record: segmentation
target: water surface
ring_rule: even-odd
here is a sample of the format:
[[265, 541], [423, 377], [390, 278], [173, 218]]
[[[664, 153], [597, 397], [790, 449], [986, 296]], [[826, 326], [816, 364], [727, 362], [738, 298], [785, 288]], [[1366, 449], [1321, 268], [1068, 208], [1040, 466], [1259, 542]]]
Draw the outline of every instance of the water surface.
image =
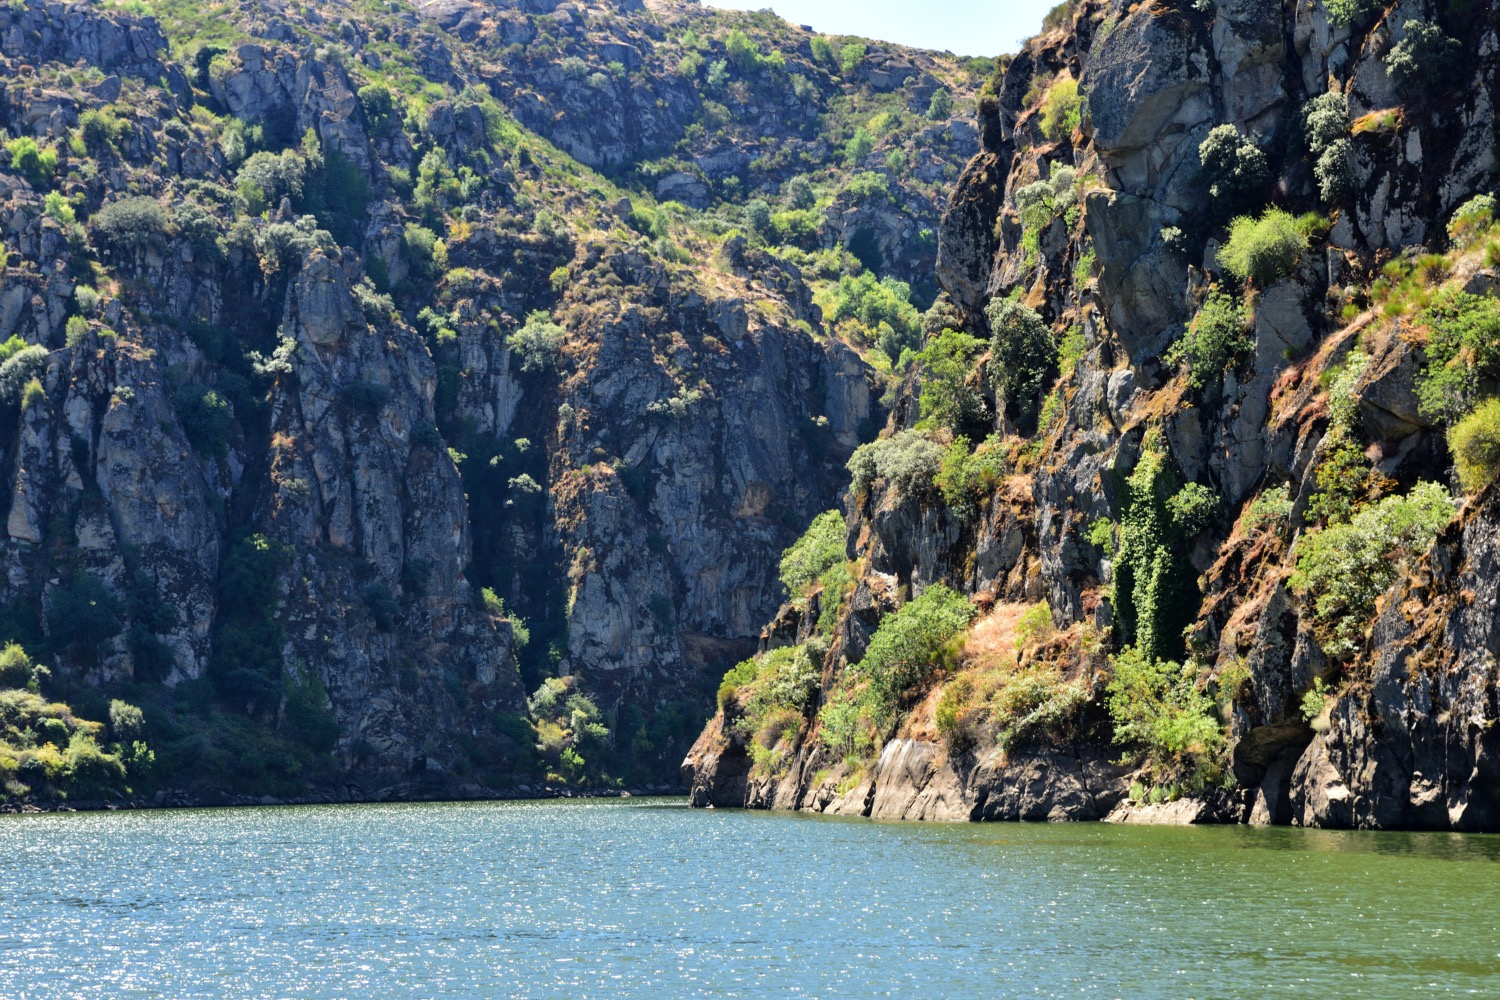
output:
[[867, 997], [1115, 996], [1146, 997], [1500, 995], [1500, 838], [1437, 834], [1369, 834], [1275, 829], [1012, 825], [937, 826], [686, 809], [679, 800], [334, 806], [0, 817], [0, 997]]

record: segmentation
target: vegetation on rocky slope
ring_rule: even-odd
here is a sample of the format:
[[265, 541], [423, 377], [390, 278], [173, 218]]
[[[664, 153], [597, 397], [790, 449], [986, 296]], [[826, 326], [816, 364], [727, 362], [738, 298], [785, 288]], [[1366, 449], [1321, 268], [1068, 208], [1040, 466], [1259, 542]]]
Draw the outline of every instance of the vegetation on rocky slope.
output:
[[[787, 607], [764, 636], [765, 658], [789, 640], [822, 651], [822, 703], [807, 706], [776, 770], [742, 769], [734, 731], [711, 724], [686, 764], [696, 799], [894, 816], [1081, 817], [1190, 795], [1198, 816], [1333, 825], [1500, 826], [1487, 761], [1495, 741], [1457, 718], [1492, 720], [1494, 608], [1480, 609], [1495, 549], [1497, 256], [1492, 61], [1475, 55], [1498, 36], [1489, 9], [1420, 4], [1299, 5], [1284, 12], [1233, 4], [1125, 4], [1087, 0], [1058, 6], [1043, 33], [1002, 66], [980, 101], [986, 148], [966, 169], [940, 233], [940, 276], [952, 303], [932, 313], [882, 439], [855, 452], [847, 512], [854, 584], [831, 622], [820, 608]], [[861, 707], [870, 651], [934, 594], [965, 603], [971, 624], [943, 631], [885, 716]], [[973, 492], [935, 488], [945, 461], [982, 439], [993, 464]]]
[[666, 782], [708, 712], [719, 673], [743, 656], [780, 598], [777, 559], [805, 524], [837, 501], [850, 452], [872, 437], [919, 345], [947, 189], [978, 145], [973, 98], [994, 64], [804, 31], [768, 15], [716, 11], [689, 3], [186, 4], [170, 0], [48, 5], [31, 0], [0, 10], [5, 271], [0, 280], [0, 418], [8, 501], [3, 633], [52, 665], [55, 691], [88, 718], [104, 718], [111, 697], [140, 706], [160, 785], [208, 794], [475, 794], [521, 786]]

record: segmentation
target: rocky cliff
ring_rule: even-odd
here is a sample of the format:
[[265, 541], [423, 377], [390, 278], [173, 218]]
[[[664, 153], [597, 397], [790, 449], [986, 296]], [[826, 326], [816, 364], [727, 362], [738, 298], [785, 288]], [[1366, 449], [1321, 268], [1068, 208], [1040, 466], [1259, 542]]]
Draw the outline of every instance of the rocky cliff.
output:
[[954, 307], [897, 397], [882, 441], [854, 456], [846, 535], [763, 636], [760, 654], [725, 678], [718, 713], [683, 765], [695, 802], [926, 819], [1141, 819], [1497, 830], [1495, 541], [1500, 323], [1494, 268], [1496, 21], [1491, 4], [1080, 2], [1059, 6], [1045, 31], [1002, 67], [980, 102], [984, 148], [963, 173], [942, 224], [939, 277]]
[[[212, 4], [31, 2], [0, 9], [0, 218], [6, 258], [0, 289], [4, 525], [4, 636], [51, 669], [39, 686], [91, 719], [50, 740], [35, 721], [16, 721], [0, 760], [9, 798], [65, 788], [82, 769], [47, 756], [96, 739], [124, 761], [137, 738], [155, 754], [128, 775], [134, 787], [282, 795], [479, 794], [521, 786], [668, 782], [724, 668], [744, 656], [780, 601], [779, 552], [843, 490], [845, 460], [885, 419], [881, 397], [916, 343], [915, 301], [925, 305], [946, 185], [978, 147], [973, 99], [988, 65], [846, 38], [830, 40], [766, 16], [711, 11], [692, 3]], [[898, 326], [838, 309], [853, 289], [882, 297]]]

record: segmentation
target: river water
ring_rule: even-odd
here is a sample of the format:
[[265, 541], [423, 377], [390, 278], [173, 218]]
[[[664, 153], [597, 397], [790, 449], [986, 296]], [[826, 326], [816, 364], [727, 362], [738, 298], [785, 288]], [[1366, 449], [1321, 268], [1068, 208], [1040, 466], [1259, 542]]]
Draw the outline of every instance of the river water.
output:
[[1500, 995], [1500, 838], [1436, 834], [1347, 833], [1283, 829], [1114, 827], [1102, 825], [920, 825], [689, 809], [676, 799], [619, 801], [329, 806], [0, 817], [0, 997], [381, 997], [1143, 997]]

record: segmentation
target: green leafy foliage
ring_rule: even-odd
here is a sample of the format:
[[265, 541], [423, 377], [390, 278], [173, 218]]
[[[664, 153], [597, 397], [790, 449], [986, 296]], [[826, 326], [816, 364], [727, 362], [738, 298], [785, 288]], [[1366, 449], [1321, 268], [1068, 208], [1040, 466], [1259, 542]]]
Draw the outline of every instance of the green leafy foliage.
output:
[[883, 481], [886, 487], [901, 494], [920, 494], [930, 488], [941, 465], [944, 449], [917, 430], [903, 430], [893, 435], [859, 447], [851, 457], [847, 465], [852, 477], [850, 490], [857, 496], [867, 494], [875, 482]]
[[1411, 19], [1404, 24], [1402, 39], [1395, 44], [1385, 58], [1385, 68], [1400, 93], [1408, 99], [1419, 99], [1425, 95], [1442, 92], [1456, 77], [1463, 67], [1463, 46], [1446, 34], [1437, 23]]
[[909, 285], [893, 278], [878, 279], [868, 270], [857, 276], [845, 276], [828, 292], [827, 319], [846, 340], [876, 345], [894, 365], [906, 349], [916, 350], [920, 341], [920, 313], [910, 302], [911, 290]]
[[966, 521], [973, 520], [1004, 479], [1007, 471], [1004, 448], [998, 438], [993, 435], [971, 452], [968, 438], [957, 437], [943, 455], [936, 479], [936, 485], [946, 505], [959, 520]]
[[538, 372], [550, 369], [566, 337], [565, 329], [554, 322], [547, 312], [538, 310], [531, 312], [522, 326], [507, 337], [506, 348], [520, 359], [521, 371], [526, 372]]
[[964, 633], [976, 612], [965, 598], [943, 585], [934, 585], [881, 622], [862, 659], [849, 670], [845, 683], [822, 707], [820, 715], [824, 741], [835, 753], [865, 755], [878, 745], [890, 731], [903, 698], [924, 684], [933, 671], [948, 660], [951, 643]]
[[946, 121], [953, 115], [953, 100], [949, 91], [945, 88], [940, 87], [932, 94], [927, 111], [928, 119], [934, 121]]
[[1462, 486], [1466, 493], [1476, 494], [1482, 491], [1500, 475], [1500, 398], [1492, 398], [1482, 403], [1471, 413], [1456, 423], [1448, 432], [1448, 441]]
[[1452, 423], [1475, 406], [1500, 381], [1500, 304], [1495, 299], [1446, 288], [1437, 294], [1418, 318], [1428, 329], [1425, 362], [1415, 387], [1423, 415]]
[[1214, 128], [1200, 145], [1199, 152], [1210, 195], [1220, 212], [1228, 214], [1241, 209], [1256, 199], [1269, 180], [1270, 174], [1267, 158], [1253, 140], [1242, 135], [1234, 124], [1224, 124]]
[[26, 388], [30, 382], [37, 378], [45, 371], [48, 355], [46, 348], [39, 345], [30, 345], [16, 336], [12, 336], [0, 349], [0, 397], [0, 401], [9, 406], [16, 406], [22, 403]]
[[[1192, 575], [1183, 550], [1189, 525], [1179, 524], [1170, 501], [1178, 495], [1165, 448], [1154, 434], [1143, 445], [1141, 458], [1125, 482], [1113, 594], [1122, 636], [1153, 661], [1180, 651], [1182, 629], [1190, 622], [1196, 606]], [[1176, 505], [1195, 517], [1202, 507], [1192, 496]]]
[[814, 581], [820, 578], [832, 567], [845, 561], [845, 553], [847, 529], [843, 516], [838, 510], [830, 510], [817, 516], [803, 535], [790, 547], [784, 550], [780, 563], [780, 579], [788, 594], [795, 598], [802, 594]]
[[602, 755], [608, 745], [610, 732], [596, 703], [577, 688], [576, 678], [547, 678], [529, 700], [528, 707], [533, 718], [538, 749], [544, 761], [563, 772], [562, 777], [571, 782], [585, 784], [602, 777]]
[[1199, 687], [1191, 670], [1176, 662], [1154, 659], [1136, 647], [1128, 647], [1112, 658], [1113, 675], [1107, 687], [1107, 706], [1115, 728], [1115, 742], [1136, 748], [1159, 778], [1184, 779], [1195, 791], [1224, 776], [1226, 739], [1213, 699]]
[[40, 147], [32, 137], [20, 137], [6, 142], [5, 147], [10, 157], [11, 168], [27, 179], [33, 186], [40, 187], [50, 183], [57, 171], [57, 154], [55, 150]]
[[986, 404], [976, 388], [968, 384], [975, 362], [985, 345], [983, 341], [963, 332], [946, 329], [929, 341], [916, 358], [922, 372], [920, 410], [923, 420], [959, 432], [968, 424], [982, 421], [986, 415]]
[[1216, 290], [1209, 294], [1198, 314], [1188, 326], [1183, 337], [1169, 350], [1165, 359], [1168, 363], [1187, 366], [1189, 384], [1200, 391], [1217, 389], [1222, 382], [1226, 371], [1248, 352], [1251, 346], [1246, 313], [1240, 300], [1232, 295]]
[[1048, 380], [1057, 372], [1058, 348], [1051, 330], [1034, 309], [1013, 300], [996, 298], [985, 309], [992, 333], [989, 375], [994, 392], [1005, 401], [1006, 411], [1024, 431], [1034, 431]]
[[1349, 139], [1350, 122], [1346, 94], [1330, 91], [1308, 101], [1303, 110], [1304, 131], [1310, 151], [1315, 159], [1314, 173], [1319, 185], [1322, 200], [1329, 204], [1337, 204], [1346, 200], [1353, 190], [1352, 145]]
[[1454, 211], [1447, 230], [1450, 241], [1457, 247], [1469, 247], [1494, 226], [1496, 216], [1496, 199], [1494, 195], [1486, 193], [1474, 196]]
[[92, 217], [90, 224], [95, 241], [105, 250], [120, 256], [129, 256], [148, 251], [163, 252], [170, 223], [166, 210], [154, 199], [147, 197], [128, 197], [105, 205]]
[[1055, 82], [1048, 91], [1043, 104], [1039, 125], [1046, 139], [1056, 141], [1068, 137], [1079, 127], [1081, 116], [1081, 101], [1078, 82], [1069, 76], [1064, 76]]
[[1249, 281], [1261, 287], [1268, 286], [1289, 272], [1307, 248], [1307, 238], [1290, 214], [1279, 208], [1271, 208], [1258, 218], [1243, 216], [1235, 219], [1231, 225], [1228, 239], [1218, 253], [1218, 263], [1241, 281]]
[[1337, 25], [1347, 25], [1380, 8], [1380, 0], [1323, 0], [1330, 21]]
[[1418, 558], [1426, 553], [1441, 530], [1449, 524], [1457, 511], [1446, 489], [1435, 483], [1420, 483], [1406, 495], [1389, 497], [1358, 512], [1350, 522], [1334, 524], [1301, 540], [1297, 547], [1297, 564], [1290, 581], [1293, 591], [1312, 602], [1314, 633], [1323, 649], [1332, 656], [1349, 656], [1361, 646], [1365, 628], [1373, 615], [1376, 601], [1396, 580], [1403, 561]]

